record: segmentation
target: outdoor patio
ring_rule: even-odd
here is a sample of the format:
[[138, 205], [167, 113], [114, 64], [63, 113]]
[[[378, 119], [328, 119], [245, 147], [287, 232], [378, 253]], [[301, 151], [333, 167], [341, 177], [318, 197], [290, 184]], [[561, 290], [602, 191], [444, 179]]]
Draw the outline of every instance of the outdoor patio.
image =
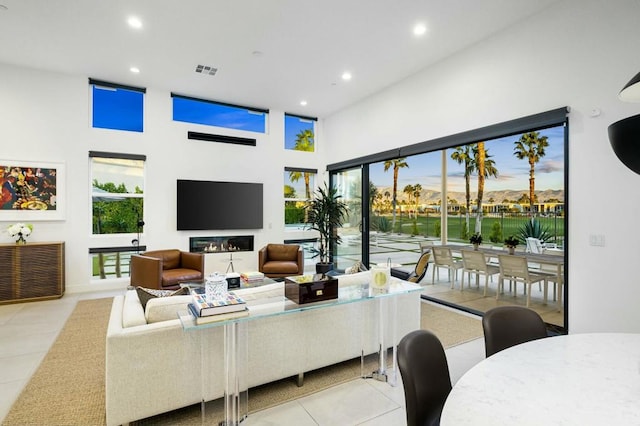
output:
[[[424, 286], [423, 295], [450, 304], [455, 304], [474, 311], [484, 312], [496, 306], [513, 305], [526, 306], [526, 297], [524, 293], [522, 284], [517, 285], [517, 296], [509, 292], [509, 284], [505, 281], [505, 291], [497, 301], [495, 297], [498, 284], [498, 274], [489, 281], [488, 296], [483, 296], [484, 277], [480, 276], [480, 286], [476, 288], [475, 277], [472, 273], [470, 282], [465, 275], [465, 286], [464, 291], [460, 291], [460, 280], [463, 272], [458, 271], [458, 278], [452, 290], [447, 269], [441, 267], [439, 277], [437, 273], [434, 284], [432, 284], [433, 265], [431, 263], [426, 275], [420, 284]], [[411, 236], [407, 234], [382, 234], [372, 233], [370, 244], [370, 264], [383, 263], [401, 264], [403, 268], [410, 270], [414, 267], [421, 253], [420, 243], [433, 240], [418, 236]], [[550, 282], [548, 295], [549, 299], [548, 304], [544, 304], [543, 292], [536, 283], [532, 287], [530, 308], [539, 313], [546, 322], [564, 328], [564, 310], [559, 311], [553, 298], [554, 290], [554, 283]], [[339, 248], [338, 268], [345, 268], [360, 260], [360, 243], [357, 237], [350, 237], [345, 239]], [[439, 240], [434, 243], [439, 244]]]

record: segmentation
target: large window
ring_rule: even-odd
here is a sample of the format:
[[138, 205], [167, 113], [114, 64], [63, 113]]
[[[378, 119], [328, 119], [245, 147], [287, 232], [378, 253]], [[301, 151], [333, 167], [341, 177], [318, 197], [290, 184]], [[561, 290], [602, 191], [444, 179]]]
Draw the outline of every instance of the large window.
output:
[[91, 170], [92, 235], [111, 234], [131, 234], [140, 232], [144, 214], [144, 172], [145, 156], [94, 152], [90, 152]]
[[309, 117], [303, 117], [289, 114], [285, 114], [285, 149], [309, 152], [315, 152], [315, 126], [316, 119]]
[[318, 171], [314, 169], [293, 168], [286, 167], [284, 173], [285, 227], [286, 230], [299, 230], [305, 228], [305, 207], [308, 201], [312, 198], [315, 185], [315, 177]]
[[144, 100], [145, 89], [111, 83], [90, 79], [89, 82], [91, 87], [92, 101], [92, 127], [99, 128], [139, 132], [143, 132]]
[[[414, 267], [422, 251], [431, 245], [445, 244], [460, 247], [470, 247], [470, 235], [480, 233], [483, 239], [482, 250], [505, 250], [505, 239], [512, 236], [519, 241], [516, 253], [527, 253], [527, 242], [533, 238], [544, 242], [547, 248], [545, 254], [555, 259], [539, 259], [536, 263], [526, 256], [532, 271], [549, 275], [549, 298], [561, 293], [562, 309], [552, 299], [545, 303], [546, 291], [534, 285], [531, 291], [531, 308], [537, 311], [551, 328], [567, 329], [568, 286], [565, 265], [567, 261], [567, 170], [568, 124], [565, 107], [543, 113], [431, 141], [406, 146], [393, 150], [328, 166], [331, 184], [338, 188], [349, 188], [345, 177], [357, 172], [361, 166], [363, 213], [363, 224], [357, 237], [353, 236], [351, 223], [338, 230], [346, 245], [337, 249], [338, 258], [346, 265], [360, 257], [370, 264], [390, 262], [409, 268]], [[496, 278], [489, 286], [488, 295], [484, 295], [481, 286], [465, 284], [464, 293], [460, 292], [460, 274], [456, 277], [441, 271], [433, 277], [430, 272], [422, 284], [434, 282], [435, 286], [425, 286], [423, 297], [479, 314], [496, 305]], [[525, 304], [519, 292], [500, 298], [499, 303]], [[361, 253], [354, 253], [352, 248], [360, 248]], [[563, 256], [559, 263], [556, 256]]]
[[230, 104], [172, 94], [173, 104], [173, 120], [205, 125], [262, 133], [266, 133], [267, 129], [267, 124], [268, 110]]

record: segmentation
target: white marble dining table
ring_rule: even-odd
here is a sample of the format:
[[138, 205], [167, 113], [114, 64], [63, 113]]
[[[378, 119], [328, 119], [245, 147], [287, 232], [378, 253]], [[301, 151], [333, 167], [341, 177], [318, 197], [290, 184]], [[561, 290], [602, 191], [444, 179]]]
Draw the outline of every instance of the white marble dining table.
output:
[[496, 426], [508, 425], [640, 425], [640, 334], [596, 333], [556, 336], [524, 343], [504, 350], [480, 362], [459, 379], [453, 388], [444, 406], [441, 419], [441, 426], [488, 425]]

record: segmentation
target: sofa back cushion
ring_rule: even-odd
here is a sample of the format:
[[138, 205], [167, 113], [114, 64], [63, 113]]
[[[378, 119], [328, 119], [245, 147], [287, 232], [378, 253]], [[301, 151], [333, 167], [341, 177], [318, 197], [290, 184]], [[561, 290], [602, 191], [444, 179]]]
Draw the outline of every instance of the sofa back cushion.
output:
[[269, 244], [267, 247], [267, 261], [296, 261], [299, 248], [299, 245], [287, 244]]
[[363, 271], [365, 272], [360, 272], [352, 274], [339, 275], [334, 278], [338, 278], [338, 283], [339, 287], [342, 287], [354, 285], [359, 285], [369, 283], [371, 280], [371, 271]]
[[170, 249], [164, 250], [150, 251], [142, 253], [145, 256], [161, 259], [162, 260], [163, 270], [172, 269], [178, 268], [181, 263], [181, 257], [180, 250], [176, 249]]
[[145, 310], [145, 319], [148, 324], [171, 320], [178, 319], [178, 312], [183, 311], [188, 311], [188, 303], [190, 303], [193, 298], [189, 295], [184, 295], [182, 296], [162, 297], [149, 300]]

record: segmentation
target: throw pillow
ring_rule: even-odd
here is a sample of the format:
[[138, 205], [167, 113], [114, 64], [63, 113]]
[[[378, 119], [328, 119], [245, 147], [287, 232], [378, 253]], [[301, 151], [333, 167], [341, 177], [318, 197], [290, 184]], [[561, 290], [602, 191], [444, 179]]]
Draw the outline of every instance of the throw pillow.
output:
[[188, 287], [184, 287], [177, 290], [165, 290], [151, 289], [137, 286], [136, 290], [139, 299], [142, 305], [143, 309], [146, 309], [146, 305], [148, 301], [154, 298], [161, 297], [167, 297], [179, 295], [189, 295], [190, 293]]
[[352, 274], [368, 270], [364, 267], [360, 261], [356, 261], [353, 266], [350, 267], [345, 269], [345, 274]]

